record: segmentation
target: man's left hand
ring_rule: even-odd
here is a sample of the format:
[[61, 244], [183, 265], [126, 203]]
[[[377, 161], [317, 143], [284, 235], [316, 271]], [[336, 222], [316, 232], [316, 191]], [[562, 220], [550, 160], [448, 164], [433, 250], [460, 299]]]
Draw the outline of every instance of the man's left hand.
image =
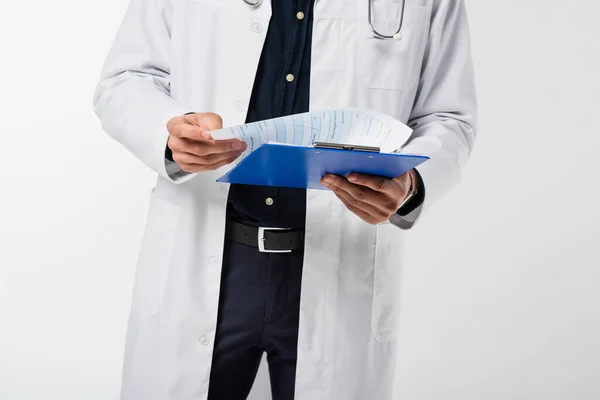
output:
[[356, 173], [351, 173], [346, 177], [335, 175], [325, 175], [321, 180], [321, 184], [330, 189], [344, 204], [347, 208], [366, 222], [375, 225], [386, 221], [399, 209], [410, 191], [411, 185], [417, 185], [418, 180], [415, 172], [412, 170], [396, 178], [388, 179], [383, 177]]

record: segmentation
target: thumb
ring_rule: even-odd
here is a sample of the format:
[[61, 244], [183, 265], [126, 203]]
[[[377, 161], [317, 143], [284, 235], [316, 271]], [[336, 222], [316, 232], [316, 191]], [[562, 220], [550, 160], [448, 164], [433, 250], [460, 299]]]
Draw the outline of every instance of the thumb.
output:
[[213, 139], [209, 131], [207, 130], [201, 133], [202, 138], [206, 140], [211, 140]]
[[223, 121], [220, 115], [211, 112], [201, 113], [191, 114], [184, 117], [190, 123], [197, 126], [209, 131], [214, 130], [221, 129], [223, 126]]

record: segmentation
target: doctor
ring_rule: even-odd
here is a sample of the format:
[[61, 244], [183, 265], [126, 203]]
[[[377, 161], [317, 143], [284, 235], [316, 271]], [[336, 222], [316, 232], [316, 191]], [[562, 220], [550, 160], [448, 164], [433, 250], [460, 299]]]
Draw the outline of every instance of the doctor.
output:
[[[107, 59], [94, 98], [94, 106], [105, 130], [159, 175], [150, 199], [149, 212], [139, 257], [127, 337], [122, 387], [122, 400], [244, 400], [251, 388], [262, 354], [267, 353], [274, 400], [339, 400], [392, 399], [398, 342], [400, 284], [404, 252], [403, 235], [435, 201], [456, 185], [475, 140], [476, 104], [466, 11], [463, 0], [313, 0], [263, 1], [253, 6], [244, 0], [132, 0]], [[410, 125], [415, 131], [402, 152], [426, 154], [431, 158], [415, 170], [393, 180], [361, 175], [324, 177], [322, 183], [331, 190], [323, 191], [216, 184], [246, 146], [238, 140], [213, 141], [209, 131], [232, 125], [301, 112], [348, 106], [376, 109]], [[400, 39], [373, 38], [371, 23], [377, 32]]]

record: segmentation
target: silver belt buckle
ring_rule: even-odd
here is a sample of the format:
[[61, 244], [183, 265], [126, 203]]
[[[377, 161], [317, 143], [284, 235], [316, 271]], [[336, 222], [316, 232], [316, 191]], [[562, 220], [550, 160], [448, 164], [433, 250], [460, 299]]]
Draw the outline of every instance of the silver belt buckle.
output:
[[266, 253], [290, 253], [293, 251], [291, 250], [273, 250], [265, 249], [265, 241], [264, 232], [267, 230], [279, 231], [284, 230], [291, 230], [291, 228], [278, 228], [262, 227], [258, 227], [258, 246], [259, 252]]

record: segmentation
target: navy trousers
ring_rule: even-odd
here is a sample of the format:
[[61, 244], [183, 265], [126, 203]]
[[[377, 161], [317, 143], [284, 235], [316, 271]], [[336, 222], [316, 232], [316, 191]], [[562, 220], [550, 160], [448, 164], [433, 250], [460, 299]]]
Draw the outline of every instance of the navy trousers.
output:
[[226, 240], [225, 245], [217, 327], [209, 387], [208, 400], [243, 400], [247, 398], [254, 381], [263, 353], [267, 354], [273, 400], [290, 400], [294, 398], [301, 284], [303, 255], [302, 251], [281, 254], [267, 253], [260, 253], [257, 248]]

